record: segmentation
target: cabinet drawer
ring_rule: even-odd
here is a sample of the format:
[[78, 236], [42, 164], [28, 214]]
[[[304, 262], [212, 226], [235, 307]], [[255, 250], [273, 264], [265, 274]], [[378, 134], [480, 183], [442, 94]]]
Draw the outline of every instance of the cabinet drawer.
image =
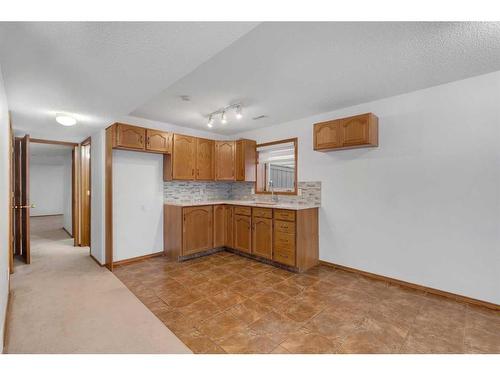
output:
[[277, 249], [295, 251], [295, 235], [293, 234], [286, 233], [275, 231], [274, 236], [275, 240], [274, 241], [274, 246], [275, 250]]
[[272, 218], [272, 209], [268, 208], [253, 208], [252, 210], [254, 218], [255, 217], [268, 218]]
[[275, 220], [274, 225], [275, 231], [284, 233], [295, 234], [295, 223], [287, 221]]
[[275, 247], [274, 252], [273, 260], [280, 263], [291, 266], [295, 266], [295, 251], [291, 251], [284, 249], [276, 249]]
[[234, 206], [234, 213], [240, 215], [251, 216], [251, 207], [241, 206]]
[[275, 219], [282, 220], [291, 221], [295, 221], [295, 211], [291, 210], [275, 209], [274, 211], [274, 215]]

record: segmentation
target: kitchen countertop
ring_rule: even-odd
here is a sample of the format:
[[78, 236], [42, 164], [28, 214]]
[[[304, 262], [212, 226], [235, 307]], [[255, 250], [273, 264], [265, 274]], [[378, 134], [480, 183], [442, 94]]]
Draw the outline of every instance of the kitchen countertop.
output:
[[270, 208], [284, 209], [293, 210], [299, 210], [315, 208], [319, 208], [320, 205], [311, 204], [291, 203], [279, 202], [275, 204], [271, 204], [263, 202], [252, 201], [232, 200], [217, 200], [213, 201], [193, 201], [171, 202], [165, 201], [164, 203], [165, 205], [186, 207], [223, 204], [255, 207]]

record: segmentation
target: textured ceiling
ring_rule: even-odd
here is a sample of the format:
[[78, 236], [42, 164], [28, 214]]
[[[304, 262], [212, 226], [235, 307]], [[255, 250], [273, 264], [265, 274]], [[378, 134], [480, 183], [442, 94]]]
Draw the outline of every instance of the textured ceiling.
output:
[[[500, 69], [500, 23], [392, 23], [388, 22], [370, 23], [366, 22], [348, 23], [335, 22], [319, 23], [263, 23], [168, 88], [131, 113], [135, 116], [208, 130], [206, 115], [222, 106], [241, 101], [244, 105], [244, 118], [239, 121], [229, 116], [228, 124], [223, 125], [216, 121], [212, 130], [221, 134], [233, 134], [242, 131], [275, 124], [440, 84]], [[183, 102], [177, 97], [181, 94], [191, 95], [191, 102]], [[260, 115], [269, 116], [257, 121], [250, 119]]]
[[[189, 22], [135, 23], [114, 22], [50, 23], [23, 22], [15, 23], [1, 22], [0, 27], [0, 66], [3, 74], [8, 102], [16, 134], [27, 132], [34, 137], [73, 141], [81, 141], [97, 129], [106, 126], [116, 118], [126, 115], [249, 31], [256, 23]], [[74, 113], [80, 124], [71, 128], [62, 127], [54, 121], [55, 112]]]
[[[278, 123], [493, 71], [500, 70], [500, 23], [344, 23], [340, 22], [314, 23], [127, 23], [29, 23], [0, 23], [0, 65], [3, 74], [9, 107], [12, 112], [14, 129], [18, 135], [27, 131], [32, 137], [74, 141], [81, 141], [96, 130], [128, 115], [134, 118], [171, 123], [196, 129], [208, 130], [206, 123], [208, 113], [231, 103], [242, 102], [244, 106], [244, 118], [238, 122], [230, 115], [228, 125], [215, 124], [212, 131], [221, 134], [233, 134], [246, 130]], [[77, 126], [70, 128], [61, 127], [53, 120], [56, 112], [72, 112], [79, 121]], [[190, 101], [181, 101], [180, 95], [190, 95]], [[266, 114], [264, 119], [255, 121], [250, 118]]]

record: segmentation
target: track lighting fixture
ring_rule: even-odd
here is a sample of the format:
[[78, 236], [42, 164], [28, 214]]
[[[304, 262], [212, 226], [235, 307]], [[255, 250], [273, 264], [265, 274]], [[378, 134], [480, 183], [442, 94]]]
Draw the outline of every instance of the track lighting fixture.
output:
[[208, 119], [207, 125], [209, 128], [213, 127], [214, 122], [214, 118], [218, 115], [220, 115], [220, 122], [225, 125], [228, 121], [227, 116], [228, 111], [233, 110], [235, 110], [235, 116], [237, 119], [241, 119], [243, 117], [242, 112], [242, 107], [241, 103], [236, 103], [238, 104], [232, 104], [228, 106], [219, 109], [209, 114]]

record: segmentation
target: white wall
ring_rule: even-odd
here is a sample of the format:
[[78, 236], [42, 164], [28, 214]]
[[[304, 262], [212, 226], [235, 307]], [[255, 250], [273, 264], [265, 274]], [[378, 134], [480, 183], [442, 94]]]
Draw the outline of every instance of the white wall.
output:
[[[443, 85], [245, 133], [237, 136], [256, 139], [259, 143], [299, 136], [298, 171], [300, 181], [322, 181], [322, 206], [320, 210], [320, 259], [335, 263], [499, 304], [500, 296], [500, 71], [490, 74]], [[373, 111], [379, 118], [380, 147], [322, 153], [313, 151], [312, 140], [312, 127], [315, 122]]]
[[10, 179], [9, 172], [9, 126], [7, 100], [4, 89], [3, 77], [0, 68], [0, 351], [3, 352], [4, 324], [6, 313], [9, 289], [9, 235], [10, 231], [9, 220], [9, 193], [10, 189], [9, 184]]
[[91, 136], [91, 145], [90, 149], [91, 155], [91, 240], [90, 253], [99, 263], [104, 264], [105, 260], [105, 206], [104, 202], [105, 190], [104, 164], [105, 160], [105, 130], [100, 130]]
[[113, 155], [113, 229], [114, 261], [122, 260], [163, 251], [163, 156], [158, 154], [142, 153], [114, 150]]
[[67, 155], [38, 155], [30, 159], [30, 202], [36, 205], [30, 211], [30, 216], [53, 215], [64, 215], [63, 220], [64, 226], [68, 232], [72, 233], [72, 219], [71, 214], [72, 206], [71, 188], [72, 182], [71, 178], [72, 170], [71, 150], [68, 150]]

